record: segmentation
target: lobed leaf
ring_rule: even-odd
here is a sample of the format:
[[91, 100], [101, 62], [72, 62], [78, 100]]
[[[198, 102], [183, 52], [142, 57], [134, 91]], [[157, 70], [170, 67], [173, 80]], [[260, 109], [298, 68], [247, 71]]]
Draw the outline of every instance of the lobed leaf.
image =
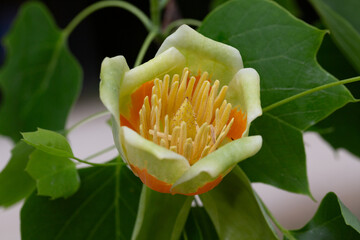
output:
[[39, 150], [35, 150], [30, 154], [30, 159], [25, 169], [29, 174], [32, 178], [36, 180], [37, 191], [38, 195], [49, 196], [53, 199], [61, 197], [67, 198], [73, 194], [77, 191], [80, 185], [80, 181], [76, 167], [75, 163], [68, 159], [69, 158], [55, 156]]
[[[359, 1], [351, 1], [347, 0], [343, 3], [339, 1], [313, 1], [313, 4], [319, 13], [326, 25], [330, 30], [330, 36], [325, 38], [318, 54], [318, 58], [321, 65], [330, 72], [341, 79], [352, 77], [358, 75], [360, 63], [357, 64], [358, 71], [356, 72], [354, 63], [351, 65], [340, 50], [349, 58], [358, 58], [356, 50], [346, 51], [351, 44], [358, 47], [360, 43], [359, 37], [351, 37], [351, 33], [360, 36], [360, 16], [357, 12]], [[358, 123], [360, 120], [360, 112], [359, 103], [351, 103], [333, 113], [332, 115], [317, 124], [312, 130], [317, 131], [334, 149], [343, 148], [360, 157], [360, 150], [357, 143], [360, 141], [360, 128]], [[360, 83], [358, 82], [347, 86], [357, 99], [360, 97]], [[347, 27], [355, 29], [357, 33], [353, 31], [348, 32], [344, 27], [338, 24], [349, 26]], [[336, 16], [334, 19], [332, 15]], [[343, 32], [341, 35], [339, 31]], [[337, 46], [333, 43], [336, 42]]]
[[78, 192], [67, 199], [50, 200], [48, 197], [37, 196], [34, 192], [26, 201], [21, 211], [21, 234], [23, 240], [30, 240], [34, 239], [41, 240], [55, 239], [59, 240], [84, 239], [90, 240], [101, 239], [121, 239], [126, 240], [131, 239], [133, 228], [135, 222], [141, 188], [141, 183], [124, 164], [120, 163], [117, 167], [112, 166], [104, 167], [93, 167], [82, 169], [79, 172], [82, 184]]
[[55, 156], [69, 158], [73, 157], [72, 149], [66, 138], [62, 135], [58, 133], [48, 130], [39, 128], [37, 131], [33, 132], [22, 133], [25, 142], [30, 145], [42, 151]]
[[34, 148], [30, 146], [25, 143], [20, 141], [14, 147], [11, 152], [11, 158], [6, 166], [0, 174], [0, 206], [8, 207], [16, 203], [31, 194], [31, 193], [35, 188], [35, 182], [24, 169], [25, 169], [29, 159], [29, 155], [33, 152]]
[[0, 134], [11, 137], [15, 141], [20, 140], [20, 131], [32, 131], [39, 127], [54, 130], [59, 130], [64, 129], [66, 119], [69, 113], [71, 107], [79, 94], [81, 84], [82, 72], [78, 63], [69, 51], [66, 44], [66, 37], [56, 25], [50, 14], [43, 4], [38, 2], [29, 2], [22, 6], [14, 23], [9, 33], [4, 40], [7, 53], [7, 58], [0, 72], [0, 89], [3, 98], [0, 107]]
[[[311, 196], [309, 188], [306, 169], [305, 152], [302, 134], [298, 129], [270, 114], [264, 114], [264, 116], [256, 120], [251, 127], [251, 135], [261, 135], [263, 139], [263, 144], [259, 153], [253, 158], [243, 162], [241, 165], [246, 171], [246, 175], [251, 176], [251, 180], [257, 182], [265, 182], [276, 186], [283, 189], [292, 189], [296, 186], [297, 192]], [[276, 171], [277, 174], [269, 174]]]
[[343, 148], [360, 157], [360, 150], [359, 146], [360, 138], [360, 103], [351, 103], [338, 110], [327, 118], [320, 122], [313, 130], [314, 130], [321, 134], [322, 137], [336, 149]]
[[[338, 47], [336, 45], [330, 34], [325, 34], [324, 38], [320, 48], [317, 54], [317, 59], [320, 65], [330, 73], [339, 79], [345, 79], [357, 76], [358, 75], [356, 71], [349, 62]], [[350, 88], [349, 89], [355, 98], [359, 98], [357, 94]]]
[[360, 3], [358, 0], [346, 0], [342, 1], [332, 0], [310, 0], [310, 2], [318, 13], [325, 24], [330, 30], [331, 35], [337, 44], [352, 64], [355, 69], [360, 73], [360, 19], [359, 15]]
[[309, 240], [329, 240], [344, 239], [342, 240], [359, 239], [360, 237], [360, 222], [348, 209], [337, 197], [334, 193], [328, 193], [324, 198], [321, 203], [314, 217], [302, 228], [298, 230], [291, 231], [291, 233], [295, 238], [300, 240], [304, 239]]
[[[275, 3], [265, 0], [256, 0], [250, 1], [238, 0], [227, 3], [213, 11], [204, 21], [199, 31], [209, 37], [236, 47], [242, 55], [245, 67], [251, 67], [257, 70], [260, 76], [262, 106], [265, 107], [284, 99], [317, 86], [336, 81], [336, 79], [322, 69], [317, 63], [315, 59], [316, 52], [321, 43], [324, 32], [314, 28], [295, 18]], [[261, 149], [260, 153], [240, 164], [251, 180], [267, 183], [295, 193], [309, 194], [306, 176], [305, 154], [300, 154], [295, 156], [288, 151], [276, 157], [276, 163], [274, 157], [264, 157], [268, 150], [279, 153], [285, 149], [303, 149], [303, 142], [300, 136], [302, 132], [334, 111], [354, 99], [344, 86], [338, 86], [311, 94], [276, 108], [264, 114], [264, 120], [255, 122], [252, 126], [264, 139], [264, 145], [269, 147]], [[271, 118], [281, 127], [274, 128], [268, 124], [258, 124]], [[271, 141], [277, 135], [281, 135], [283, 145], [277, 144]], [[293, 133], [287, 135], [277, 131], [291, 127]], [[282, 173], [286, 174], [279, 177]]]
[[293, 15], [297, 17], [299, 17], [301, 14], [301, 10], [299, 6], [299, 5], [296, 0], [273, 0], [283, 7]]

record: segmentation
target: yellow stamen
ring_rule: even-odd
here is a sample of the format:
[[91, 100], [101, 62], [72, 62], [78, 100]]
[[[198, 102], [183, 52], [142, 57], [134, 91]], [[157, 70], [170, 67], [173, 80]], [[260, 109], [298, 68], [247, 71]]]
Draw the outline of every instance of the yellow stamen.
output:
[[186, 90], [185, 97], [189, 99], [192, 97], [193, 88], [196, 80], [196, 78], [192, 76], [193, 77], [191, 77]]
[[[203, 83], [207, 78], [208, 77], [208, 73], [206, 72], [204, 72], [201, 76], [199, 80], [196, 88], [194, 92], [194, 96], [197, 96], [199, 91], [200, 91], [200, 89]], [[194, 102], [193, 103], [194, 105]]]
[[170, 83], [170, 75], [165, 75], [162, 80], [155, 78], [150, 101], [148, 96], [144, 98], [144, 103], [139, 112], [139, 116], [140, 122], [139, 126], [140, 134], [145, 138], [159, 145], [184, 156], [188, 160], [191, 165], [195, 163], [202, 158], [219, 148], [229, 131], [235, 119], [229, 121], [232, 105], [225, 100], [226, 94], [228, 87], [224, 85], [218, 94], [220, 83], [217, 79], [212, 85], [208, 77], [208, 72], [203, 72], [199, 79], [190, 75], [189, 69], [184, 68], [181, 76], [174, 74]]
[[168, 89], [169, 85], [170, 77], [169, 75], [165, 75], [163, 80], [162, 93], [162, 116], [164, 116], [166, 115], [168, 100]]
[[174, 75], [172, 84], [171, 86], [169, 95], [168, 99], [167, 112], [170, 117], [172, 116], [172, 114], [174, 106], [176, 95], [178, 90], [179, 82], [180, 81], [174, 81], [175, 76]]
[[187, 125], [185, 121], [182, 121], [181, 124], [180, 131], [180, 135], [178, 141], [178, 152], [181, 154], [183, 154], [183, 149], [187, 136], [187, 128], [186, 124]]

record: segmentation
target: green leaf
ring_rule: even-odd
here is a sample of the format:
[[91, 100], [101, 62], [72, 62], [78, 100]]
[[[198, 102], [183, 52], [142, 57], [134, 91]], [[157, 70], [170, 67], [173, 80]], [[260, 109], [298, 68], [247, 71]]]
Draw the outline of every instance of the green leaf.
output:
[[143, 185], [139, 206], [139, 208], [133, 234], [131, 239], [135, 240], [149, 239], [150, 235], [152, 239], [163, 240], [178, 240], [183, 229], [190, 210], [193, 197], [189, 197], [182, 195], [173, 195], [154, 191]]
[[287, 10], [293, 15], [298, 17], [299, 16], [300, 16], [301, 11], [297, 2], [295, 1], [297, 0], [273, 0], [276, 2]]
[[225, 3], [229, 1], [230, 0], [211, 0], [209, 5], [209, 9], [212, 10]]
[[0, 174], [0, 206], [8, 207], [12, 205], [26, 197], [35, 189], [35, 182], [24, 170], [27, 164], [29, 159], [29, 155], [34, 149], [30, 146], [23, 142], [18, 142], [12, 150], [11, 152], [12, 156], [7, 165]]
[[193, 207], [190, 211], [189, 216], [187, 220], [185, 228], [182, 234], [182, 239], [185, 240], [218, 240], [219, 238], [215, 230], [215, 228], [209, 217], [207, 213], [203, 207]]
[[25, 142], [34, 147], [42, 151], [55, 156], [69, 158], [73, 157], [72, 149], [71, 149], [70, 145], [65, 137], [58, 133], [49, 130], [41, 129], [39, 128], [37, 131], [33, 132], [22, 133]]
[[[263, 182], [274, 185], [283, 189], [293, 189], [296, 187], [297, 192], [306, 194], [311, 196], [308, 183], [306, 168], [305, 151], [303, 143], [302, 134], [299, 130], [287, 123], [269, 114], [265, 114], [264, 116], [256, 120], [251, 127], [251, 135], [261, 135], [263, 138], [263, 146], [259, 153], [254, 157], [240, 164], [244, 169], [248, 175], [252, 176], [251, 180]], [[277, 174], [270, 175], [268, 171], [263, 171], [266, 169], [275, 169]], [[291, 176], [289, 175], [289, 171], [291, 172]], [[289, 161], [284, 161], [285, 158]]]
[[351, 103], [338, 110], [330, 116], [324, 120], [317, 124], [315, 130], [320, 133], [322, 137], [336, 149], [343, 148], [360, 157], [360, 150], [359, 146], [360, 138], [360, 103]]
[[[251, 1], [237, 0], [225, 4], [209, 15], [204, 21], [199, 31], [209, 37], [233, 46], [239, 50], [242, 55], [245, 66], [255, 68], [260, 75], [262, 107], [265, 107], [299, 93], [327, 83], [338, 81], [322, 69], [317, 63], [315, 59], [316, 52], [320, 45], [325, 32], [314, 28], [295, 18], [272, 1], [256, 0]], [[262, 122], [271, 119], [277, 121], [277, 125], [282, 127], [273, 128], [270, 124], [259, 124], [255, 122], [252, 126], [264, 138], [264, 148], [252, 158], [241, 163], [242, 167], [252, 181], [259, 181], [273, 185], [295, 193], [309, 194], [306, 176], [305, 156], [301, 154], [294, 157], [294, 154], [278, 154], [274, 157], [264, 157], [264, 151], [270, 150], [275, 153], [279, 153], [285, 149], [303, 149], [303, 140], [299, 137], [302, 132], [334, 111], [354, 99], [344, 86], [338, 86], [311, 94], [283, 105], [265, 113]], [[292, 127], [292, 133], [288, 135], [293, 139], [282, 139], [283, 146], [270, 141], [276, 135], [286, 136], [286, 134], [277, 131]], [[279, 176], [282, 172], [286, 175]], [[278, 169], [278, 165], [283, 167]], [[277, 159], [276, 163], [272, 162]]]
[[26, 170], [32, 178], [36, 180], [37, 189], [39, 195], [49, 196], [54, 199], [61, 197], [67, 198], [76, 192], [80, 186], [80, 182], [78, 174], [75, 163], [67, 158], [55, 156], [39, 150], [35, 150], [30, 154], [30, 159], [26, 167]]
[[334, 39], [337, 44], [343, 51], [349, 60], [357, 70], [360, 74], [360, 14], [359, 16], [360, 2], [357, 0], [345, 0], [341, 1], [337, 0], [310, 0], [310, 1], [319, 14], [326, 26], [330, 29], [331, 35]]
[[[314, 126], [311, 130], [317, 131], [334, 149], [343, 148], [360, 157], [360, 149], [357, 144], [360, 140], [360, 128], [359, 124], [360, 118], [360, 112], [359, 103], [351, 103], [338, 110]], [[326, 35], [318, 53], [318, 59], [320, 64], [328, 71], [340, 79], [344, 79], [356, 76], [357, 75], [356, 71], [342, 54], [329, 35]], [[347, 86], [352, 93], [356, 98], [360, 98], [360, 82], [347, 85]], [[350, 117], [343, 117], [345, 116], [352, 116]]]
[[15, 21], [9, 33], [3, 41], [7, 51], [7, 58], [0, 72], [0, 88], [3, 98], [0, 107], [0, 133], [10, 137], [15, 141], [20, 140], [20, 131], [32, 131], [39, 127], [54, 130], [59, 130], [64, 129], [66, 120], [71, 107], [78, 96], [81, 84], [82, 72], [78, 63], [68, 50], [65, 35], [59, 30], [47, 9], [40, 3], [27, 3], [21, 8]]
[[309, 240], [313, 239], [320, 240], [335, 240], [340, 239], [347, 240], [360, 239], [360, 222], [346, 207], [337, 197], [334, 193], [328, 193], [322, 201], [314, 217], [302, 228], [298, 230], [291, 231], [291, 234], [300, 240], [304, 239]]
[[205, 208], [209, 215], [215, 227], [220, 239], [240, 239], [244, 240], [265, 239], [277, 239], [271, 228], [268, 224], [253, 192], [249, 181], [243, 171], [237, 165], [232, 172], [228, 174], [220, 184], [212, 190], [201, 195], [200, 196]]
[[[327, 71], [339, 79], [345, 79], [357, 76], [358, 75], [356, 71], [345, 57], [340, 50], [335, 44], [333, 40], [328, 33], [324, 37], [324, 38], [320, 48], [317, 54], [317, 59], [322, 67]], [[349, 89], [353, 94], [355, 93]], [[356, 94], [353, 96], [356, 97]]]
[[107, 167], [94, 167], [82, 169], [79, 172], [82, 184], [78, 192], [67, 199], [50, 200], [46, 197], [42, 197], [32, 194], [26, 201], [21, 211], [21, 232], [23, 240], [46, 240], [50, 239], [63, 240], [70, 240], [74, 239], [79, 240], [85, 239], [89, 240], [106, 239], [119, 239], [126, 240], [131, 239], [133, 228], [135, 222], [141, 189], [141, 183], [123, 163], [115, 167], [111, 166]]

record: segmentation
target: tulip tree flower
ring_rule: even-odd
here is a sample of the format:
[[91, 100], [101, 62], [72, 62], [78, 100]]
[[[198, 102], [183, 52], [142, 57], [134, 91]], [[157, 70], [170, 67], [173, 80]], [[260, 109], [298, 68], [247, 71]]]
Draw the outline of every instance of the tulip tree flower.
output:
[[257, 153], [262, 145], [262, 136], [248, 136], [250, 124], [257, 117], [261, 115], [259, 76], [254, 69], [244, 68], [239, 51], [232, 47], [205, 37], [184, 25], [164, 40], [154, 59], [130, 70], [123, 55], [104, 59], [101, 68], [100, 99], [112, 114], [113, 122], [113, 132], [116, 145], [122, 157], [142, 182], [150, 188], [159, 192], [177, 194], [192, 195], [204, 193], [214, 188], [237, 163]]

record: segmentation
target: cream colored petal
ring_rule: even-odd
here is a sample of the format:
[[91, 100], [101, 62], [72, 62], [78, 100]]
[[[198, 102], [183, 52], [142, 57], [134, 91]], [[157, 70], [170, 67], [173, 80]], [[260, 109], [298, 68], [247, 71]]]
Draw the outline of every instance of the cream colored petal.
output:
[[126, 116], [129, 110], [129, 105], [131, 98], [131, 94], [140, 86], [144, 83], [158, 78], [162, 79], [165, 74], [181, 73], [185, 65], [185, 58], [177, 49], [173, 48], [169, 48], [168, 50], [159, 55], [145, 63], [126, 72], [120, 91], [120, 112]]
[[103, 103], [107, 109], [111, 112], [113, 124], [112, 123], [114, 141], [122, 157], [124, 157], [123, 151], [121, 147], [121, 141], [119, 137], [119, 128], [120, 124], [119, 115], [119, 92], [124, 79], [125, 73], [130, 70], [123, 55], [111, 58], [105, 58], [102, 63], [101, 68], [100, 79], [101, 77], [100, 86], [100, 98]]
[[250, 68], [246, 68], [238, 71], [232, 80], [229, 84], [229, 86], [226, 98], [233, 106], [239, 108], [247, 114], [247, 128], [245, 132], [244, 131], [244, 136], [247, 136], [250, 126], [251, 122], [256, 118], [261, 115], [262, 115], [262, 111], [260, 99], [260, 78], [258, 73], [254, 69]]
[[100, 86], [100, 98], [103, 103], [108, 110], [114, 115], [117, 121], [119, 121], [119, 100], [120, 86], [122, 85], [125, 75], [125, 73], [129, 71], [129, 68], [124, 57], [122, 56], [118, 56], [111, 58], [105, 58], [102, 63], [101, 68], [100, 79], [101, 77]]
[[137, 167], [141, 169], [147, 169], [147, 172], [161, 181], [172, 184], [182, 175], [190, 168], [188, 161], [182, 156], [145, 139], [132, 130], [126, 127], [121, 127], [122, 143], [125, 153], [127, 159], [130, 164]]
[[156, 56], [163, 53], [169, 48], [174, 47], [180, 51], [186, 57], [186, 65], [195, 76], [200, 71], [206, 71], [210, 73], [210, 77], [215, 81], [217, 79], [221, 81], [221, 85], [228, 84], [238, 70], [244, 67], [243, 66], [241, 56], [238, 50], [230, 46], [213, 40], [202, 35], [186, 25], [182, 25], [171, 35], [167, 37], [157, 52]]
[[201, 159], [193, 165], [175, 182], [171, 189], [171, 192], [187, 194], [197, 192], [198, 189], [208, 183], [216, 179], [220, 176], [224, 176], [239, 162], [256, 154], [260, 149], [262, 145], [262, 140], [261, 136], [251, 136], [249, 137], [244, 137], [229, 143], [218, 149], [212, 153]]

